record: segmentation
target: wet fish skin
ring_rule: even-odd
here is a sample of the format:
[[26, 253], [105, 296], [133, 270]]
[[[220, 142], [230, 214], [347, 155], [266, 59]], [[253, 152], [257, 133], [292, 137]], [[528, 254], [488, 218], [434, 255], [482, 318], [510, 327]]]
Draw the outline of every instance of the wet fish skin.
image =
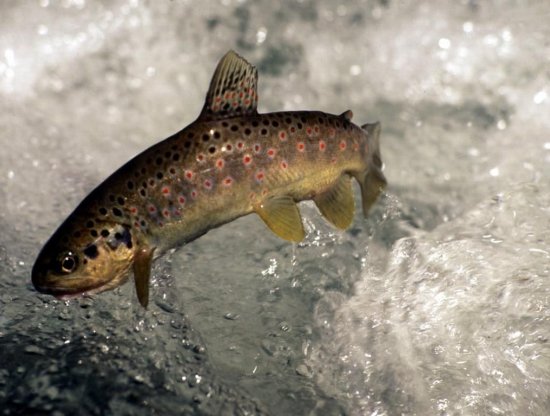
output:
[[338, 228], [347, 229], [353, 217], [354, 206], [350, 177], [357, 179], [361, 187], [364, 215], [368, 211], [385, 185], [379, 146], [380, 124], [376, 123], [359, 127], [351, 122], [351, 110], [337, 116], [315, 111], [284, 112], [257, 114], [257, 73], [254, 67], [233, 52], [229, 52], [219, 63], [213, 78], [202, 113], [194, 123], [138, 155], [104, 181], [81, 203], [44, 246], [33, 268], [32, 281], [38, 291], [64, 298], [99, 292], [117, 287], [125, 281], [133, 269], [139, 301], [146, 307], [148, 299], [149, 274], [152, 260], [170, 248], [187, 243], [214, 228], [250, 213], [257, 213], [271, 230], [288, 241], [300, 241], [305, 235], [296, 202], [312, 198], [324, 216]]

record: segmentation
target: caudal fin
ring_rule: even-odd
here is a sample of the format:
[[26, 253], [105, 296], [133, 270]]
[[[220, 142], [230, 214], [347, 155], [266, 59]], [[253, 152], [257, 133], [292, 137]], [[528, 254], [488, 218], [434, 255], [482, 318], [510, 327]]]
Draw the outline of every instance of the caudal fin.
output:
[[363, 213], [365, 217], [387, 183], [386, 179], [382, 171], [382, 165], [379, 142], [381, 127], [380, 122], [368, 124], [361, 126], [369, 138], [369, 157], [368, 170], [356, 176], [361, 188]]

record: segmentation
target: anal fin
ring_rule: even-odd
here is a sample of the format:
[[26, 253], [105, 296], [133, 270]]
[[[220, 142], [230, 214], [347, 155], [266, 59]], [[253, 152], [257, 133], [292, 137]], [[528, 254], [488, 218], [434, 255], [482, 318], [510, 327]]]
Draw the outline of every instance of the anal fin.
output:
[[305, 233], [299, 211], [296, 203], [290, 196], [282, 196], [268, 199], [255, 208], [255, 211], [269, 228], [278, 236], [283, 239], [294, 242], [299, 242], [304, 239]]
[[137, 297], [141, 305], [145, 308], [147, 307], [149, 298], [149, 289], [150, 277], [153, 254], [155, 249], [148, 246], [140, 249], [134, 256], [133, 271]]
[[350, 178], [348, 175], [342, 175], [330, 189], [314, 197], [314, 201], [321, 213], [331, 224], [340, 229], [346, 229], [351, 225], [354, 215], [354, 207], [355, 207]]

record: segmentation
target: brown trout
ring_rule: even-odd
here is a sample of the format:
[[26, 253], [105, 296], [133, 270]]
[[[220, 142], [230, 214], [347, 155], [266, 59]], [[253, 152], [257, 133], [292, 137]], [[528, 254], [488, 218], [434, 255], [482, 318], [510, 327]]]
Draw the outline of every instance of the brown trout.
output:
[[256, 213], [275, 234], [288, 241], [299, 242], [305, 237], [297, 202], [312, 199], [323, 216], [338, 229], [348, 229], [354, 215], [354, 201], [350, 178], [354, 177], [360, 184], [363, 212], [365, 216], [385, 185], [379, 146], [380, 123], [366, 124], [360, 127], [351, 122], [351, 110], [337, 116], [316, 111], [279, 112], [263, 114], [257, 113], [257, 69], [231, 50], [220, 61], [213, 76], [202, 112], [194, 123], [135, 157], [109, 177], [86, 197], [53, 235], [40, 252], [32, 271], [32, 282], [37, 290], [64, 299], [113, 289], [125, 282], [132, 270], [139, 302], [145, 307], [148, 303], [151, 262], [169, 249], [190, 242], [214, 228], [251, 213]]

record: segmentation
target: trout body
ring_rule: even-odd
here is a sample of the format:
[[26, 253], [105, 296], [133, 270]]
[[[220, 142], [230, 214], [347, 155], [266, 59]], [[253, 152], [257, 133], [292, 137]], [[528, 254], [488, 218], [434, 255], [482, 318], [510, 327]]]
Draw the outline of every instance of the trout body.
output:
[[256, 109], [257, 95], [257, 73], [255, 68], [233, 52], [229, 52], [220, 62], [214, 74], [203, 110], [196, 121], [181, 131], [143, 152], [114, 173], [91, 193], [75, 210], [45, 245], [33, 269], [33, 282], [37, 290], [64, 298], [111, 289], [125, 281], [133, 268], [138, 297], [143, 306], [147, 306], [149, 278], [152, 259], [169, 249], [189, 242], [210, 230], [247, 214], [256, 212], [274, 233], [289, 241], [301, 241], [304, 237], [304, 230], [296, 203], [306, 199], [313, 199], [327, 220], [342, 230], [351, 224], [355, 207], [349, 177], [355, 177], [361, 186], [364, 215], [368, 212], [386, 182], [381, 170], [378, 123], [358, 127], [351, 122], [351, 110], [337, 116], [315, 111], [285, 112], [258, 114]]

